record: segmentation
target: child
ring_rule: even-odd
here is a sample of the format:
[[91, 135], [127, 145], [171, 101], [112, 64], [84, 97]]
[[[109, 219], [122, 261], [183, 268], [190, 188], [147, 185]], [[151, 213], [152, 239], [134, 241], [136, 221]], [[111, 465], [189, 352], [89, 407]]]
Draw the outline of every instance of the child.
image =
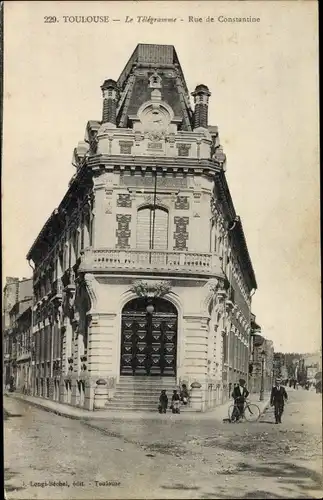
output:
[[189, 392], [188, 392], [186, 384], [182, 384], [182, 388], [180, 394], [180, 400], [184, 403], [182, 404], [187, 405], [189, 398]]
[[159, 405], [158, 407], [159, 413], [166, 413], [166, 412], [168, 405], [168, 398], [166, 392], [166, 390], [162, 390], [159, 399]]
[[172, 413], [176, 413], [179, 414], [180, 412], [180, 397], [176, 390], [173, 391], [172, 402]]

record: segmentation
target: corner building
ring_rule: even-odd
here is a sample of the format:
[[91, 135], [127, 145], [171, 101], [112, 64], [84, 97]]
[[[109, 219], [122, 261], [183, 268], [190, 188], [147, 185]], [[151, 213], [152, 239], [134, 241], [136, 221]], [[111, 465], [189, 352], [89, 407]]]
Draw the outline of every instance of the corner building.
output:
[[35, 371], [37, 394], [88, 409], [131, 408], [156, 410], [160, 389], [167, 388], [169, 397], [172, 390], [185, 382], [191, 391], [190, 410], [204, 411], [229, 398], [231, 384], [241, 377], [248, 378], [251, 293], [257, 287], [240, 219], [236, 214], [225, 177], [226, 158], [220, 145], [217, 127], [208, 125], [208, 104], [211, 93], [206, 85], [198, 85], [193, 93], [194, 111], [174, 46], [139, 44], [116, 82], [108, 78], [102, 85], [102, 121], [88, 121], [85, 140], [74, 149], [73, 164], [77, 168], [65, 197], [46, 223], [27, 256], [35, 264], [34, 279], [35, 303], [33, 318], [36, 350]]

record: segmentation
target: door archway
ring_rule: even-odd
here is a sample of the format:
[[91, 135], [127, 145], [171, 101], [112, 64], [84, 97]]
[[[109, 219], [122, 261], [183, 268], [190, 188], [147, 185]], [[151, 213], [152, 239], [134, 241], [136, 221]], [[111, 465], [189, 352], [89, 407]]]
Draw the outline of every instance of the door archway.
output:
[[122, 311], [121, 330], [121, 342], [120, 375], [125, 376], [168, 376], [172, 377], [176, 376], [177, 332], [178, 318], [177, 308], [170, 302], [161, 298], [148, 299], [142, 298], [136, 298], [128, 302], [124, 307]]

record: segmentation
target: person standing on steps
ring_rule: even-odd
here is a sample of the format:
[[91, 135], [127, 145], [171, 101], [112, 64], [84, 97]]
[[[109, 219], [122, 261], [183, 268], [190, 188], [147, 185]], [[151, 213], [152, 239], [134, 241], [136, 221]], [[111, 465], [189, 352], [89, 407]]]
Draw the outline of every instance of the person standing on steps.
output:
[[173, 392], [172, 401], [171, 405], [172, 413], [176, 413], [179, 414], [180, 412], [180, 396], [177, 391], [178, 390], [174, 390]]
[[180, 393], [180, 398], [181, 402], [185, 405], [187, 405], [189, 400], [189, 393], [186, 384], [182, 384], [181, 390]]
[[158, 407], [159, 413], [166, 413], [168, 405], [168, 396], [167, 398], [166, 390], [162, 390], [159, 399], [159, 405]]
[[282, 423], [281, 419], [284, 409], [284, 404], [286, 403], [284, 402], [288, 400], [288, 396], [285, 388], [281, 384], [281, 379], [276, 379], [275, 385], [272, 389], [270, 401], [271, 406], [274, 406], [275, 416], [275, 423], [277, 424]]

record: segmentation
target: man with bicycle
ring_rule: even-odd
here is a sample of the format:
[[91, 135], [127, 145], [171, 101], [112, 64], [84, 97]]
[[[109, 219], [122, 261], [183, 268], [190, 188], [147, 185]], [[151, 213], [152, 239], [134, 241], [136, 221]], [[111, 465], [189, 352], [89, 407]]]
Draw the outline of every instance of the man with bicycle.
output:
[[282, 420], [281, 420], [284, 409], [284, 403], [288, 400], [288, 396], [284, 386], [281, 385], [282, 379], [278, 378], [277, 377], [275, 385], [272, 389], [270, 401], [271, 406], [274, 406], [275, 416], [275, 423], [278, 424], [282, 423]]
[[231, 417], [231, 421], [236, 422], [238, 422], [243, 415], [244, 413], [244, 405], [246, 400], [249, 395], [249, 392], [245, 386], [246, 383], [244, 379], [239, 379], [239, 386], [237, 383], [234, 387], [232, 394], [232, 396], [234, 400], [235, 405], [234, 410]]

